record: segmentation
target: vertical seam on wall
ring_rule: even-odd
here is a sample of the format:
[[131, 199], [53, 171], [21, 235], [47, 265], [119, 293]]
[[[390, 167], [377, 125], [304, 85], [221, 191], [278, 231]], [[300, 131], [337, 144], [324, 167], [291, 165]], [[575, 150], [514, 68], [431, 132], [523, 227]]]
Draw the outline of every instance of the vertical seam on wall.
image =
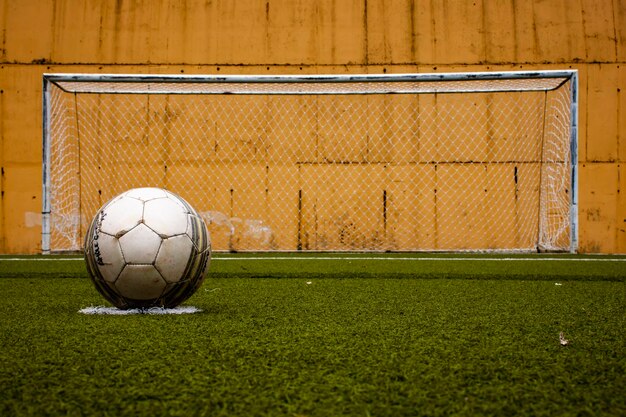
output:
[[437, 48], [436, 25], [436, 19], [434, 18], [435, 8], [433, 3], [437, 0], [431, 0], [429, 4], [430, 10], [431, 26], [430, 24], [431, 34], [431, 42], [432, 46], [431, 57], [431, 64], [438, 65], [437, 60]]
[[483, 59], [482, 63], [487, 65], [490, 61], [488, 34], [488, 26], [486, 14], [486, 1], [482, 0], [481, 4], [482, 10], [481, 14], [482, 20], [481, 18], [482, 30], [482, 36], [483, 48], [482, 46]]
[[585, 53], [585, 61], [588, 62], [589, 58], [589, 54], [587, 42], [587, 37], [586, 22], [585, 15], [586, 17], [585, 9], [582, 4], [582, 1], [579, 1], [579, 5], [581, 12], [581, 21], [583, 34], [583, 38]]
[[537, 17], [535, 12], [534, 1], [531, 1], [532, 26], [533, 36], [533, 45], [534, 61], [536, 62], [541, 61], [541, 49], [540, 51], [541, 46], [539, 40], [539, 35], [537, 29]]
[[619, 52], [618, 43], [617, 23], [616, 12], [616, 7], [615, 2], [614, 0], [611, 4], [612, 8], [613, 28], [614, 50], [615, 55], [614, 58], [614, 62], [618, 61]]
[[411, 63], [416, 65], [417, 61], [417, 54], [416, 47], [417, 49], [416, 38], [415, 15], [415, 0], [409, 0], [409, 10], [410, 40]]
[[512, 8], [511, 10], [512, 14], [513, 38], [513, 59], [515, 63], [519, 63], [519, 49], [517, 35], [518, 29], [517, 20], [516, 16], [517, 16], [516, 10], [517, 10], [516, 0], [511, 0], [511, 4]]
[[368, 8], [367, 0], [364, 0], [364, 14], [363, 12], [364, 18], [364, 64], [368, 66], [369, 60], [369, 53], [368, 30], [368, 12], [367, 8]]
[[3, 29], [0, 33], [1, 40], [0, 41], [0, 60], [4, 63], [7, 59], [7, 53], [6, 49], [7, 45], [7, 27], [8, 1], [4, 1], [2, 5], [3, 8], [1, 16], [2, 16], [2, 20], [0, 24]]

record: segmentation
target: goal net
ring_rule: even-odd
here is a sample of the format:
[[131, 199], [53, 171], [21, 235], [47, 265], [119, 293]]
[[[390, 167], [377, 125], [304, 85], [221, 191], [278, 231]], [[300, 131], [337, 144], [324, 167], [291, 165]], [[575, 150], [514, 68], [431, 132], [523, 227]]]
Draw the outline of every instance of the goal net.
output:
[[206, 220], [216, 251], [576, 251], [577, 244], [576, 149], [577, 71], [365, 75], [247, 76], [45, 74], [43, 89], [44, 142], [42, 251], [80, 251], [88, 225], [98, 208], [117, 194], [134, 187], [152, 186], [166, 188], [184, 197]]

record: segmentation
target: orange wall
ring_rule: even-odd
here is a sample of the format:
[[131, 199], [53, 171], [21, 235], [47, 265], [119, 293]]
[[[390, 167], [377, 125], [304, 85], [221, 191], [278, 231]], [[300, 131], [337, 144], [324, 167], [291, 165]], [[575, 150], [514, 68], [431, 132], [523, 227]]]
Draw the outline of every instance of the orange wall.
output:
[[626, 0], [481, 0], [184, 0], [79, 0], [0, 0], [0, 189], [0, 253], [32, 253], [40, 250], [41, 192], [41, 77], [44, 72], [170, 73], [242, 74], [311, 73], [370, 73], [577, 68], [580, 72], [579, 192], [580, 248], [583, 252], [626, 252]]

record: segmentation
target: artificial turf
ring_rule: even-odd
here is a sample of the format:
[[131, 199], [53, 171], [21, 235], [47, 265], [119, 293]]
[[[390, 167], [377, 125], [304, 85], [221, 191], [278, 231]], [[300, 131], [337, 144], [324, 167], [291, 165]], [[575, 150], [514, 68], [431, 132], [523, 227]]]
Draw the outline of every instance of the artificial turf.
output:
[[[81, 260], [17, 261], [0, 257], [0, 380], [0, 416], [110, 415], [115, 416], [283, 416], [616, 415], [626, 415], [626, 261], [600, 257], [590, 262], [571, 257], [556, 261], [541, 259], [497, 261], [474, 255], [470, 261], [438, 255], [417, 261], [403, 254], [299, 257], [288, 255], [226, 256], [214, 260], [204, 285], [186, 304], [201, 308], [201, 313], [176, 316], [104, 316], [80, 314], [80, 308], [105, 304], [91, 285]], [[561, 331], [569, 343], [562, 345], [559, 338]]]

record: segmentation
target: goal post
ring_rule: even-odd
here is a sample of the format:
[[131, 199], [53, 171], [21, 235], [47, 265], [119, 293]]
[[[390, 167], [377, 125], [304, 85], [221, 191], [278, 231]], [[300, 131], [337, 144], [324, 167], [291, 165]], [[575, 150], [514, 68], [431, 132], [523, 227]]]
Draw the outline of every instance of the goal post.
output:
[[360, 75], [243, 76], [104, 74], [43, 74], [43, 183], [42, 252], [80, 251], [85, 232], [97, 209], [114, 196], [130, 188], [147, 186], [164, 187], [184, 197], [206, 219], [215, 251], [577, 251], [577, 72], [573, 70], [541, 71]]

